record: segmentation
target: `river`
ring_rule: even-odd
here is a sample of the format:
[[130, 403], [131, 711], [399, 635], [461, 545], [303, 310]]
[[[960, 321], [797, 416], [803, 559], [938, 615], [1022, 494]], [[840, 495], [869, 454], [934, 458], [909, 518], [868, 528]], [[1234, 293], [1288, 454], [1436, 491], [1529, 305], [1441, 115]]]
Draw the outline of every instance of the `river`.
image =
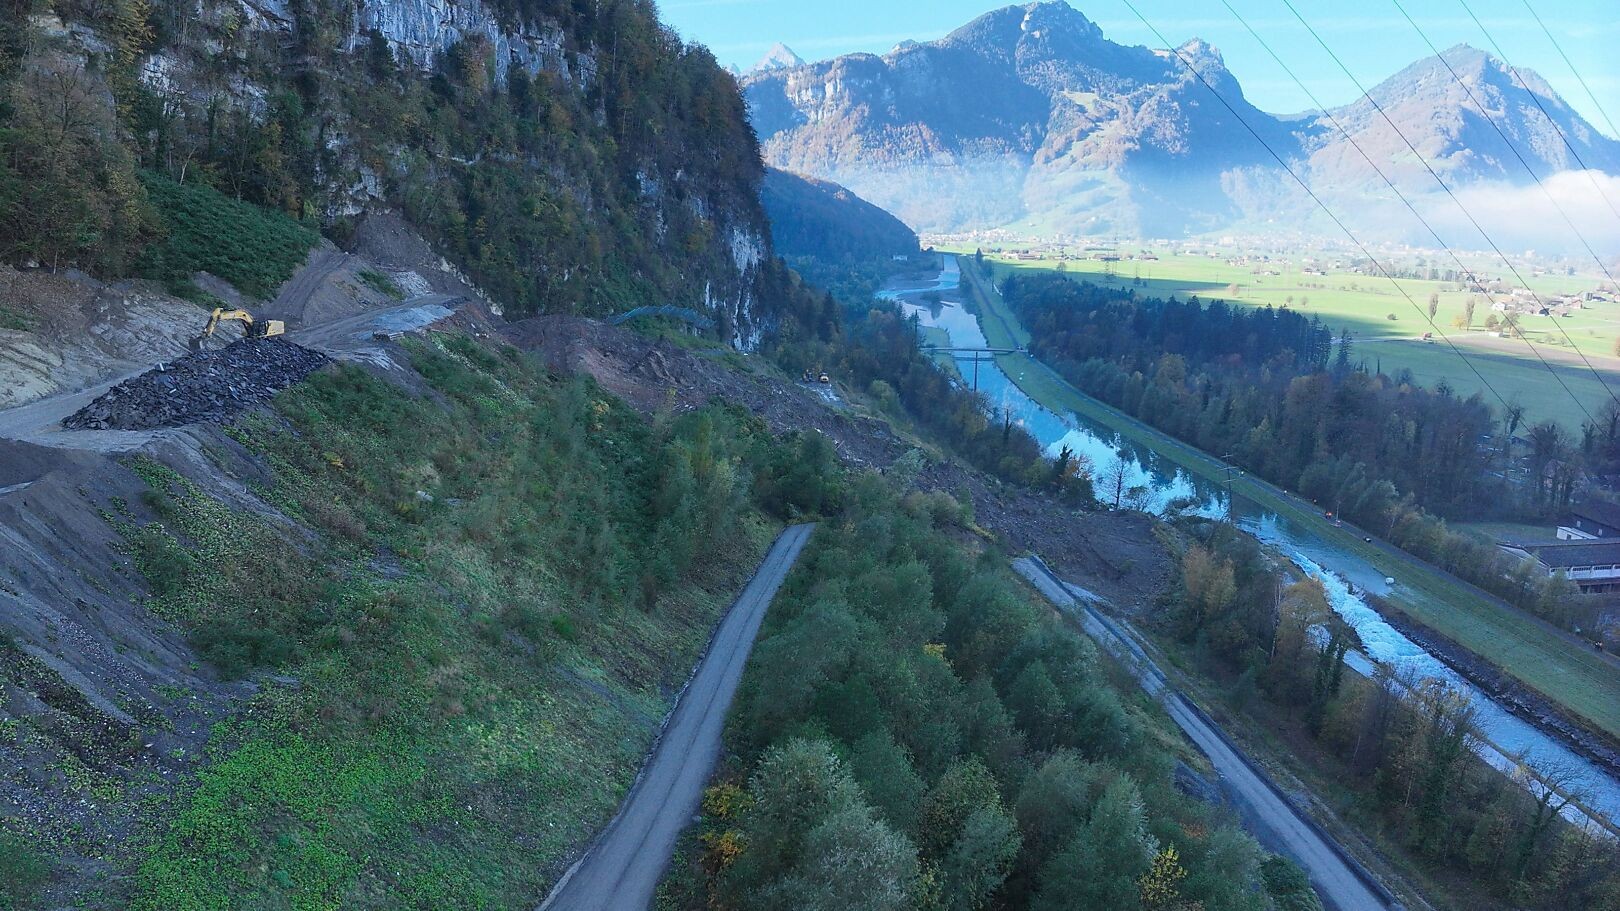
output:
[[[1006, 409], [1054, 456], [1065, 446], [1088, 459], [1093, 466], [1108, 466], [1123, 452], [1128, 486], [1147, 487], [1147, 510], [1161, 514], [1175, 501], [1194, 503], [1189, 511], [1213, 517], [1229, 514], [1237, 525], [1278, 550], [1323, 584], [1332, 608], [1358, 633], [1366, 655], [1353, 654], [1347, 663], [1364, 675], [1372, 670], [1367, 657], [1393, 667], [1404, 680], [1436, 680], [1469, 697], [1475, 706], [1480, 756], [1509, 775], [1515, 771], [1515, 756], [1524, 756], [1529, 766], [1573, 770], [1573, 787], [1588, 807], [1611, 820], [1620, 820], [1620, 782], [1558, 740], [1516, 716], [1392, 626], [1350, 588], [1386, 593], [1385, 574], [1364, 560], [1239, 495], [1229, 497], [1219, 479], [1191, 473], [1149, 448], [1125, 441], [1111, 429], [1077, 414], [1058, 415], [1033, 401], [988, 357], [976, 365], [978, 387], [997, 409]], [[878, 296], [895, 302], [924, 325], [946, 331], [954, 348], [983, 348], [988, 344], [976, 317], [962, 306], [960, 266], [954, 255], [946, 255], [934, 280], [894, 282]], [[973, 354], [958, 354], [959, 369], [966, 378], [974, 376]]]

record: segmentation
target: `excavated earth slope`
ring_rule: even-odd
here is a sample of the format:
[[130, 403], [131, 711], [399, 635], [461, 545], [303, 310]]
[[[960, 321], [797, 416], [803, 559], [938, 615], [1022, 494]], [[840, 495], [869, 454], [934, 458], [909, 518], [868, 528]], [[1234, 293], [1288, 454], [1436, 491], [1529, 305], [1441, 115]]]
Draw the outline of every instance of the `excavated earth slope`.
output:
[[144, 430], [221, 419], [264, 402], [279, 392], [330, 362], [327, 356], [279, 338], [242, 340], [219, 350], [195, 353], [163, 365], [120, 384], [62, 422], [70, 430]]

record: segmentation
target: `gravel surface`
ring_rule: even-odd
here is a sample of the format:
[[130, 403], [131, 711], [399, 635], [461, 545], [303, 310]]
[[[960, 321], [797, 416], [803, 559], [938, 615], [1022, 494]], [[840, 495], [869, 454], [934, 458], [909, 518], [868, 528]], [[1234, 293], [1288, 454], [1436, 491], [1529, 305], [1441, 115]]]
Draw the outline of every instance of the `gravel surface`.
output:
[[799, 525], [788, 528], [777, 540], [752, 579], [720, 623], [704, 655], [661, 730], [653, 750], [615, 818], [584, 857], [569, 870], [540, 908], [546, 911], [632, 911], [649, 908], [682, 832], [690, 825], [720, 754], [726, 716], [768, 607], [814, 531], [814, 525]]
[[62, 426], [74, 430], [145, 430], [221, 419], [260, 404], [329, 362], [328, 356], [281, 339], [241, 340], [222, 349], [188, 355], [123, 382], [64, 420]]

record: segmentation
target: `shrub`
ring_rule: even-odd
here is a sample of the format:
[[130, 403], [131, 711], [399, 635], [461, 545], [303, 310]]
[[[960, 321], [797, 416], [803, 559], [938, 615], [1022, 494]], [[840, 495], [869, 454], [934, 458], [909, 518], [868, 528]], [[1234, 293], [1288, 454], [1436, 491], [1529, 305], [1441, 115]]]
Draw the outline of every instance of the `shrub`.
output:
[[166, 283], [175, 293], [196, 292], [189, 279], [196, 273], [204, 270], [226, 281], [253, 298], [268, 299], [302, 265], [310, 249], [320, 240], [317, 232], [281, 213], [232, 199], [207, 186], [195, 183], [179, 184], [148, 171], [141, 179], [163, 226], [165, 238], [145, 250], [135, 265], [139, 275]]
[[0, 911], [11, 911], [25, 907], [29, 899], [50, 878], [49, 864], [19, 836], [0, 831]]

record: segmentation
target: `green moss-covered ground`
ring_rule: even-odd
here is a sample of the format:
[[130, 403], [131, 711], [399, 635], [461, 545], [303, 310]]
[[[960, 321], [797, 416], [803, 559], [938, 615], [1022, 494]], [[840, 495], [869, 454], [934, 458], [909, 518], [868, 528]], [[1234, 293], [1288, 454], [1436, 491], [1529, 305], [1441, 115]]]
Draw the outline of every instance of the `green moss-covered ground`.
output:
[[767, 483], [780, 467], [805, 461], [792, 445], [773, 442], [754, 419], [716, 407], [654, 426], [583, 380], [556, 380], [515, 351], [494, 352], [460, 337], [420, 344], [411, 355], [432, 391], [417, 398], [354, 367], [323, 372], [277, 398], [274, 413], [247, 419], [231, 432], [274, 473], [260, 494], [299, 523], [232, 511], [155, 462], [136, 462], [158, 522], [139, 526], [121, 518], [137, 565], [153, 583], [152, 610], [184, 626], [200, 655], [227, 674], [255, 676], [265, 688], [238, 716], [218, 727], [202, 769], [169, 805], [153, 808], [151, 837], [140, 846], [129, 906], [139, 909], [500, 908], [532, 905], [568, 859], [610, 815], [636, 772], [654, 731], [718, 617], [772, 537], [775, 523], [754, 504], [813, 513], [820, 505]]

